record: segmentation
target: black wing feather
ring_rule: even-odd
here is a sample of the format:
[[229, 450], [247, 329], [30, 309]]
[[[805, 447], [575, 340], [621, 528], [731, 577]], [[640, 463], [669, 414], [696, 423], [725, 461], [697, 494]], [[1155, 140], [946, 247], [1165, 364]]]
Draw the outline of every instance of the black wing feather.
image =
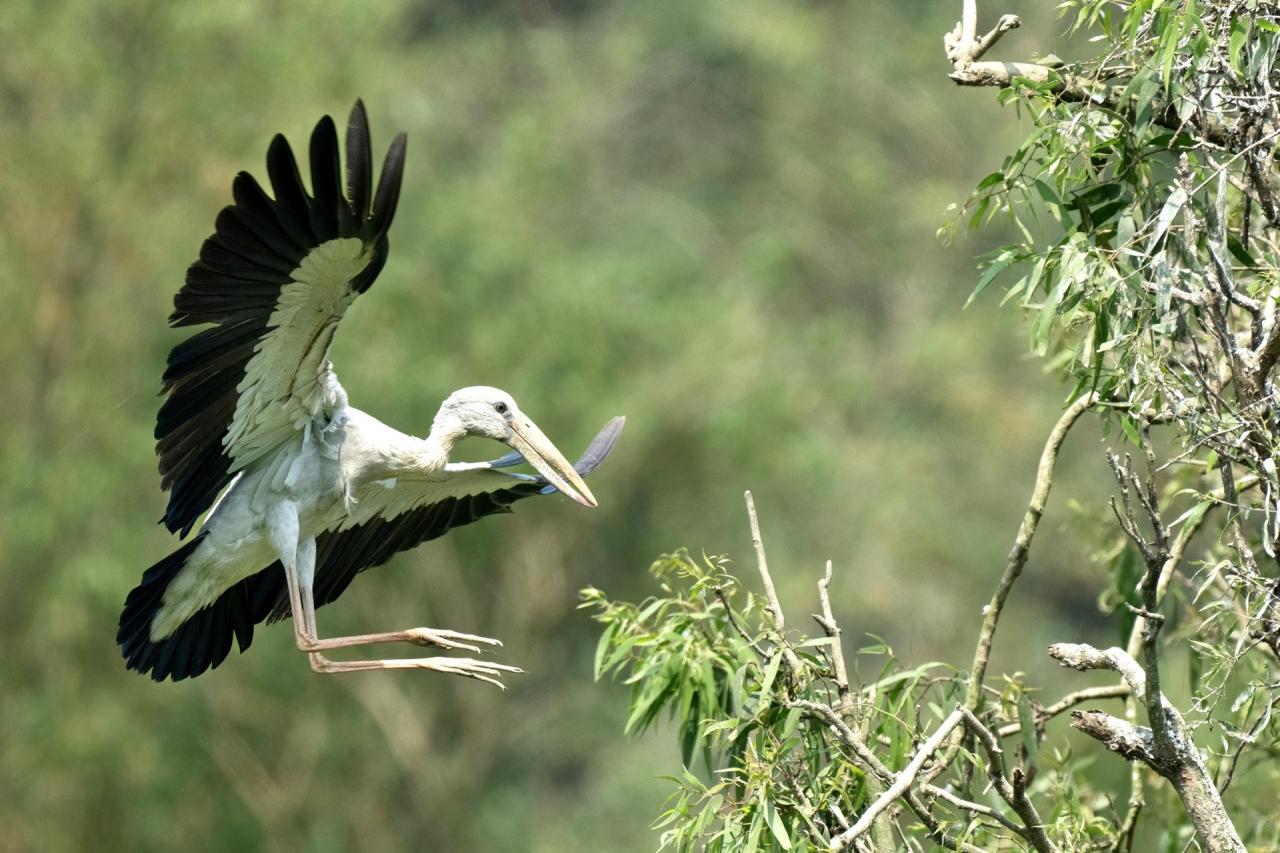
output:
[[353, 106], [349, 119], [346, 139], [347, 151], [347, 182], [350, 207], [357, 221], [362, 223], [368, 219], [371, 198], [372, 170], [371, 138], [365, 108], [361, 100], [357, 100]]
[[289, 246], [263, 236], [248, 223], [248, 217], [237, 216], [234, 206], [228, 206], [221, 211], [216, 220], [215, 225], [218, 241], [223, 247], [253, 264], [287, 274], [296, 269], [303, 256]]
[[[300, 260], [312, 248], [307, 244], [297, 242], [284, 227], [276, 213], [275, 204], [252, 175], [242, 171], [234, 178], [232, 188], [235, 214], [251, 228], [268, 240], [281, 246], [286, 252], [290, 252]], [[336, 151], [331, 155], [337, 157]]]
[[172, 349], [161, 391], [168, 396], [159, 412], [155, 433], [163, 488], [172, 491], [162, 524], [185, 536], [231, 480], [232, 460], [222, 444], [236, 411], [236, 389], [265, 334], [281, 291], [308, 253], [334, 237], [358, 237], [373, 251], [369, 264], [350, 284], [355, 293], [366, 291], [386, 262], [387, 238], [403, 175], [404, 143], [402, 134], [393, 142], [379, 186], [376, 213], [370, 214], [372, 176], [368, 122], [362, 103], [356, 102], [347, 136], [348, 194], [345, 199], [340, 188], [341, 165], [334, 122], [326, 115], [315, 127], [309, 145], [313, 197], [308, 195], [290, 145], [278, 134], [268, 148], [267, 167], [274, 200], [250, 174], [241, 171], [232, 182], [233, 204], [222, 211], [175, 300], [171, 326], [215, 323]]
[[[331, 118], [325, 115], [317, 124], [311, 136], [309, 155], [313, 196], [311, 207], [311, 229], [321, 242], [337, 237], [340, 225], [340, 209], [345, 206], [342, 196], [336, 128]], [[383, 181], [388, 179], [384, 170]]]
[[268, 173], [281, 222], [294, 240], [305, 246], [319, 245], [310, 227], [310, 204], [304, 188], [297, 163], [287, 139], [278, 133], [273, 139], [269, 148], [267, 158]]
[[406, 135], [401, 131], [394, 139], [384, 160], [380, 181], [374, 201], [370, 224], [372, 233], [372, 239], [382, 241], [386, 236], [398, 204], [401, 182], [393, 177], [403, 172], [407, 139]]

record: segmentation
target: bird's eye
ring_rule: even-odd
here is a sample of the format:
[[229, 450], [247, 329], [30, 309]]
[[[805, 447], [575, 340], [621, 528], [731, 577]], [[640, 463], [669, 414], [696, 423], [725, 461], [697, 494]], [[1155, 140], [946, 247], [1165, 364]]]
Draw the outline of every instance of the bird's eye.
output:
[[508, 406], [503, 402], [498, 402], [495, 406], [496, 411], [500, 414], [506, 414], [508, 410]]

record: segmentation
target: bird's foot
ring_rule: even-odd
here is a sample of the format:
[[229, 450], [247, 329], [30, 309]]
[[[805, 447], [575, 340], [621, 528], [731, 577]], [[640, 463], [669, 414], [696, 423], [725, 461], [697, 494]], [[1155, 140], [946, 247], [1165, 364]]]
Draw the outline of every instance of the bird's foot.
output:
[[505, 690], [507, 686], [501, 681], [502, 673], [523, 673], [522, 668], [473, 659], [438, 657], [421, 659], [421, 664], [431, 664], [423, 667], [437, 671], [459, 675], [487, 682]]
[[318, 673], [331, 674], [346, 672], [398, 669], [422, 669], [466, 677], [486, 682], [503, 689], [507, 686], [500, 680], [504, 673], [522, 673], [522, 669], [513, 666], [466, 658], [434, 657], [427, 658], [362, 661], [333, 661], [317, 653], [312, 653], [310, 657], [312, 669]]
[[432, 646], [445, 649], [470, 651], [480, 653], [487, 651], [475, 643], [493, 647], [500, 647], [504, 644], [499, 640], [466, 633], [443, 629], [434, 629], [419, 627], [405, 631], [407, 641], [419, 646]]

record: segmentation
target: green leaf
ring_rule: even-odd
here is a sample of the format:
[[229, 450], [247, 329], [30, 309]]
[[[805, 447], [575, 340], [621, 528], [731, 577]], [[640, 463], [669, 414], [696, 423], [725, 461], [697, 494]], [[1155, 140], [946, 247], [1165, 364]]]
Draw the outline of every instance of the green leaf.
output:
[[594, 671], [594, 679], [598, 681], [604, 672], [603, 667], [604, 658], [617, 627], [617, 623], [611, 623], [603, 631], [595, 651], [593, 673]]
[[1151, 255], [1156, 245], [1165, 234], [1187, 200], [1187, 194], [1179, 185], [1169, 195], [1158, 216], [1145, 249], [1145, 254]]
[[1004, 173], [1000, 171], [996, 171], [989, 174], [983, 178], [981, 182], [976, 186], [975, 191], [980, 191], [988, 189], [998, 184], [1004, 180]]
[[646, 681], [641, 687], [640, 693], [624, 726], [624, 733], [628, 734], [644, 730], [655, 717], [665, 701], [674, 691], [678, 675], [675, 671], [669, 670], [662, 675]]
[[761, 686], [757, 696], [761, 708], [765, 707], [770, 704], [772, 687], [778, 673], [782, 658], [782, 652], [779, 648], [773, 655], [766, 666], [762, 677]]
[[635, 646], [640, 639], [638, 635], [633, 634], [621, 640], [609, 654], [603, 665], [603, 672], [612, 671], [614, 667], [622, 661], [633, 646]]
[[1250, 683], [1240, 692], [1231, 705], [1231, 711], [1235, 713], [1239, 712], [1242, 707], [1253, 698], [1257, 690], [1258, 685], [1255, 683]]
[[781, 735], [784, 740], [794, 735], [804, 717], [804, 712], [800, 709], [794, 708], [787, 712], [781, 732]]
[[703, 694], [704, 707], [718, 711], [720, 704], [720, 691], [717, 684], [713, 667], [709, 658], [703, 657], [699, 669], [699, 687]]
[[1234, 234], [1229, 234], [1227, 240], [1228, 249], [1234, 258], [1244, 265], [1252, 269], [1257, 269], [1259, 265], [1257, 261], [1248, 251], [1238, 237]]
[[1046, 207], [1062, 227], [1067, 227], [1066, 218], [1063, 211], [1063, 203], [1057, 192], [1042, 178], [1036, 178], [1033, 182], [1033, 186], [1044, 202]]
[[1203, 658], [1193, 644], [1188, 647], [1188, 680], [1190, 689], [1194, 695], [1199, 689], [1201, 679], [1203, 672]]
[[686, 767], [692, 763], [692, 759], [698, 745], [698, 728], [695, 720], [686, 720], [680, 731], [681, 760]]
[[1130, 418], [1122, 415], [1119, 419], [1122, 430], [1130, 442], [1137, 447], [1143, 447], [1141, 435], [1134, 421]]
[[778, 809], [770, 804], [766, 803], [764, 807], [766, 812], [770, 830], [781, 847], [785, 850], [790, 850], [792, 845], [786, 826], [781, 814]]
[[1193, 526], [1199, 523], [1204, 514], [1214, 505], [1215, 501], [1208, 499], [1198, 502], [1167, 525], [1171, 529], [1181, 524], [1188, 524]]
[[735, 730], [741, 721], [734, 716], [729, 718], [712, 722], [707, 722], [702, 729], [702, 735], [707, 736], [723, 732]]
[[729, 706], [730, 711], [742, 709], [746, 701], [744, 686], [747, 673], [752, 664], [746, 662], [735, 671], [730, 681]]
[[1101, 205], [1094, 209], [1090, 210], [1090, 217], [1089, 221], [1092, 228], [1096, 229], [1106, 224], [1118, 214], [1130, 206], [1130, 201], [1126, 199], [1121, 199], [1116, 201]]
[[952, 668], [950, 664], [938, 661], [932, 661], [920, 665], [911, 670], [896, 672], [875, 682], [864, 689], [874, 688], [883, 689], [901, 682], [921, 678], [934, 668]]
[[994, 279], [1010, 265], [1010, 261], [1004, 260], [997, 260], [987, 265], [982, 275], [979, 279], [974, 289], [968, 298], [965, 303], [964, 308], [968, 308], [973, 302]]
[[1243, 18], [1237, 18], [1232, 21], [1232, 28], [1229, 40], [1228, 55], [1230, 66], [1237, 76], [1244, 76], [1244, 72], [1240, 64], [1240, 57], [1248, 35], [1248, 24]]
[[763, 826], [764, 821], [762, 813], [758, 808], [754, 814], [750, 828], [746, 845], [743, 850], [743, 853], [755, 853], [759, 845], [759, 839]]

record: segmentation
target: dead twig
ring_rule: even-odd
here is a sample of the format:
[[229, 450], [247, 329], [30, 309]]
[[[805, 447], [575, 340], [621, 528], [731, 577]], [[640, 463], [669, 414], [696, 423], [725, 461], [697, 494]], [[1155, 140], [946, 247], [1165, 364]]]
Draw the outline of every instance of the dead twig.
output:
[[814, 618], [831, 642], [830, 651], [834, 674], [834, 678], [839, 698], [839, 707], [842, 713], [847, 713], [851, 708], [853, 703], [841, 638], [842, 632], [834, 616], [830, 600], [829, 588], [833, 575], [832, 561], [827, 560], [824, 577], [819, 580], [817, 585], [822, 614], [814, 614]]
[[798, 679], [803, 671], [803, 666], [795, 652], [785, 640], [785, 618], [768, 565], [757, 514], [752, 495], [748, 489], [744, 494], [749, 520], [753, 544], [757, 560], [757, 567], [764, 589], [775, 631], [775, 642], [780, 650], [792, 679]]

